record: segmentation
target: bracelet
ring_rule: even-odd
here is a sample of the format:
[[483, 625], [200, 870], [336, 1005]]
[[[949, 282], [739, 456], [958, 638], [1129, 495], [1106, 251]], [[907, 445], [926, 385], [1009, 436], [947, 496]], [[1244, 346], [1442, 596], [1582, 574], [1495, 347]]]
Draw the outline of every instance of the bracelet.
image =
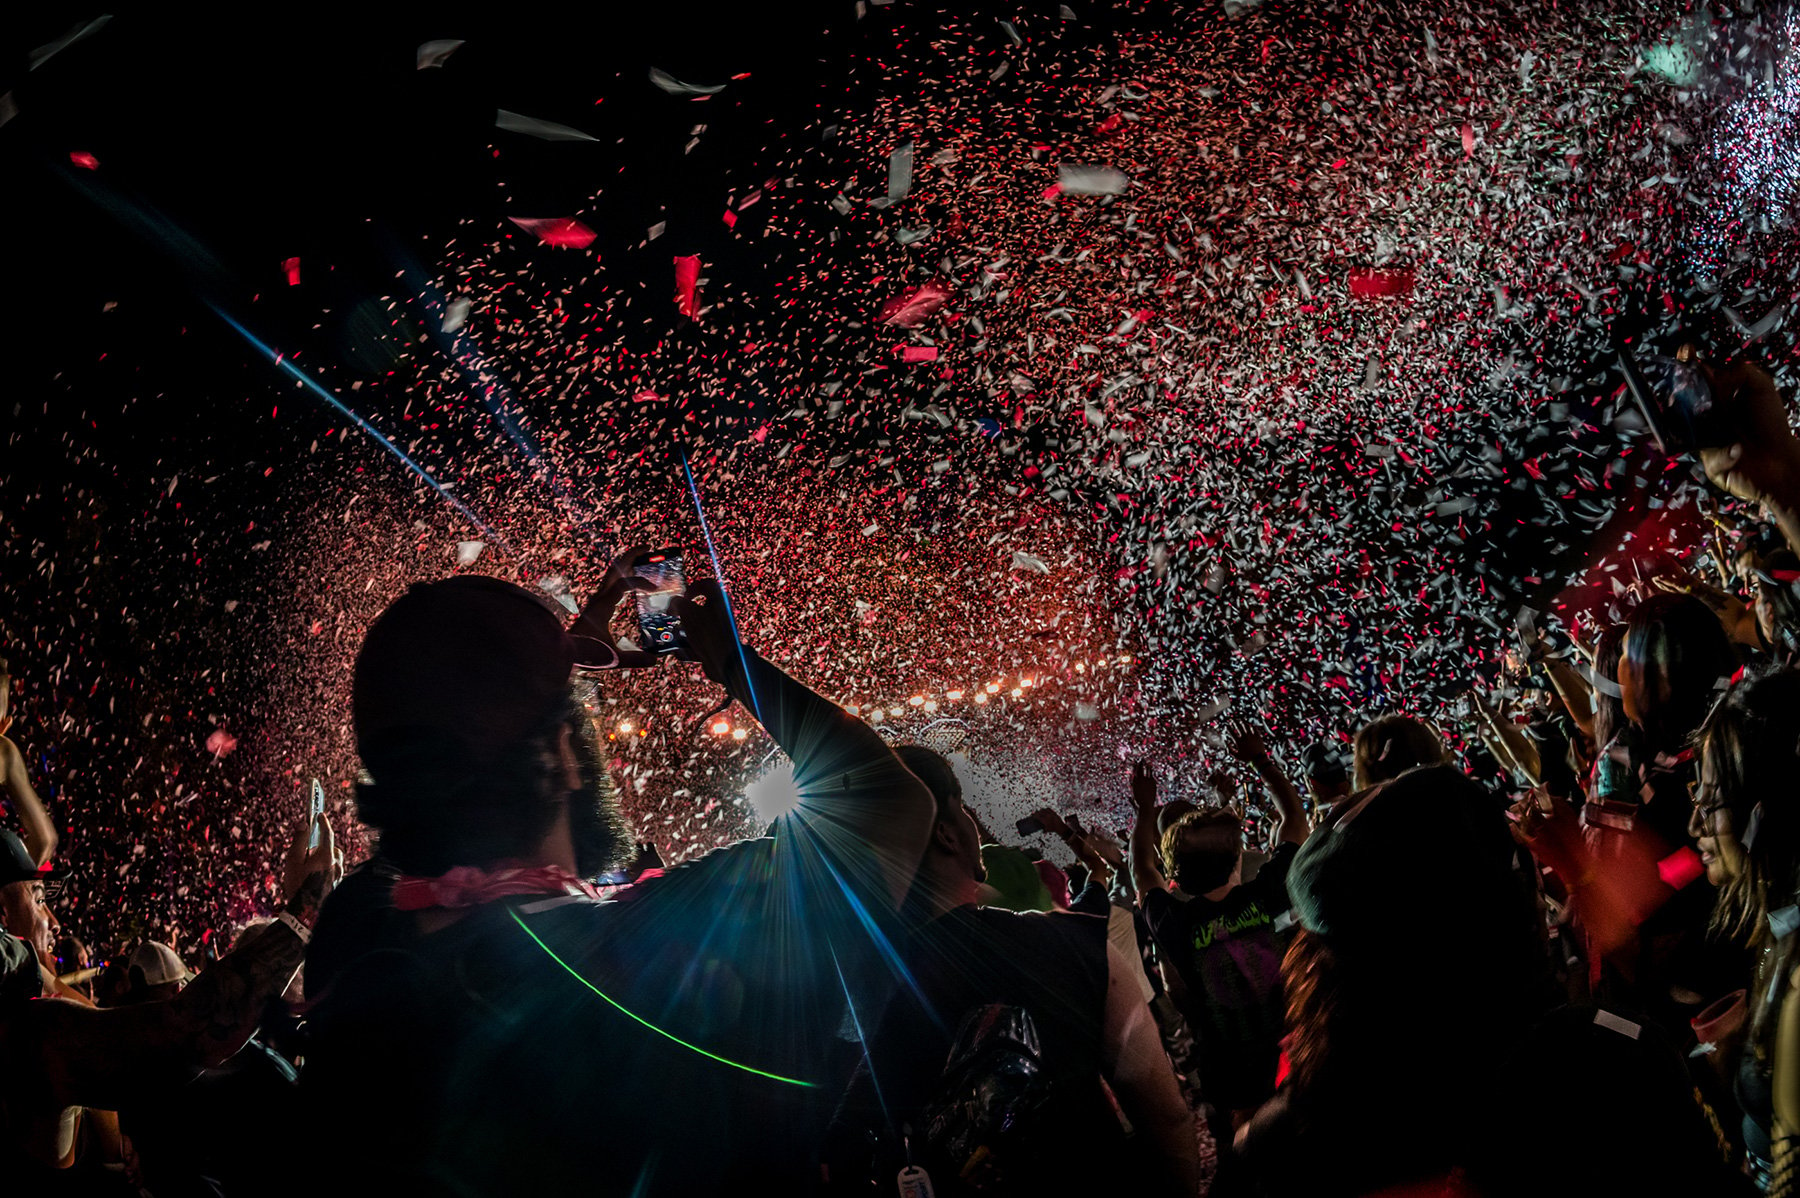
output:
[[277, 914], [276, 919], [289, 927], [298, 937], [303, 945], [309, 944], [311, 933], [301, 920], [289, 911], [283, 910]]

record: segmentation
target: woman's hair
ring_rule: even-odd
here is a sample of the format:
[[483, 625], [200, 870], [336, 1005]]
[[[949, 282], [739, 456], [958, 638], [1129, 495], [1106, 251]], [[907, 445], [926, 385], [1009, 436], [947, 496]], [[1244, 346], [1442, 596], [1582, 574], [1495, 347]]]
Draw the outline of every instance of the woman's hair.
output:
[[[1478, 1109], [1491, 1091], [1516, 1029], [1522, 1029], [1542, 1008], [1546, 988], [1534, 902], [1510, 867], [1510, 840], [1499, 810], [1487, 790], [1448, 765], [1414, 770], [1351, 802], [1343, 820], [1310, 839], [1287, 876], [1300, 925], [1282, 963], [1286, 1007], [1289, 1110], [1308, 1128], [1336, 1128], [1352, 1143], [1404, 1111], [1416, 1153], [1371, 1167], [1387, 1185], [1415, 1166], [1445, 1166], [1462, 1158], [1464, 1138], [1480, 1133]], [[1397, 933], [1386, 889], [1401, 878], [1425, 897], [1403, 933]]]
[[1657, 594], [1640, 603], [1629, 616], [1618, 672], [1627, 716], [1646, 735], [1646, 747], [1653, 752], [1677, 752], [1700, 725], [1717, 698], [1717, 683], [1737, 670], [1739, 660], [1717, 616], [1701, 600], [1685, 594]]
[[1769, 1061], [1779, 1003], [1769, 1002], [1771, 980], [1787, 976], [1795, 960], [1796, 936], [1777, 942], [1768, 920], [1769, 911], [1793, 904], [1800, 893], [1800, 794], [1794, 789], [1800, 774], [1800, 670], [1790, 667], [1770, 669], [1739, 682], [1712, 714], [1696, 738], [1704, 761], [1711, 764], [1712, 792], [1705, 797], [1729, 809], [1733, 832], [1743, 845], [1743, 869], [1720, 889], [1711, 924], [1712, 932], [1757, 950], [1774, 945], [1778, 950], [1761, 958], [1751, 998], [1748, 1044], [1759, 1061]]
[[1415, 767], [1448, 763], [1448, 757], [1441, 738], [1429, 724], [1414, 717], [1391, 713], [1373, 720], [1358, 731], [1354, 739], [1354, 784], [1358, 790], [1392, 779]]
[[[596, 734], [580, 702], [571, 694], [567, 703], [528, 734], [477, 767], [467, 764], [463, 744], [449, 733], [410, 732], [404, 737], [378, 738], [362, 747], [368, 778], [357, 786], [359, 818], [380, 833], [380, 852], [404, 873], [432, 877], [458, 866], [484, 866], [529, 855], [547, 835], [568, 798], [558, 746], [562, 729], [570, 729], [584, 788], [610, 795], [610, 784], [599, 758]], [[602, 817], [617, 821], [616, 803], [608, 803]]]
[[1703, 761], [1709, 763], [1713, 790], [1707, 797], [1729, 809], [1734, 835], [1745, 844], [1744, 869], [1720, 890], [1712, 922], [1714, 931], [1756, 949], [1770, 942], [1767, 912], [1791, 904], [1800, 888], [1800, 762], [1800, 671], [1785, 667], [1753, 675], [1734, 687], [1707, 721], [1697, 737]]
[[[1594, 714], [1594, 735], [1596, 755], [1605, 750], [1624, 729], [1628, 722], [1620, 696], [1596, 686], [1593, 692]], [[1618, 685], [1618, 676], [1626, 632], [1625, 624], [1615, 624], [1606, 629], [1595, 644], [1593, 669], [1596, 678], [1610, 684], [1616, 692]]]

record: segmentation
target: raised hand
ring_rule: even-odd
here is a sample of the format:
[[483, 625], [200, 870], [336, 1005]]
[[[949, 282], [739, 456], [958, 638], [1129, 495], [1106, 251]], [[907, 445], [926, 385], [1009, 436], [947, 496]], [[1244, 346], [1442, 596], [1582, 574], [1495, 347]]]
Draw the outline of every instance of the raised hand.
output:
[[1728, 446], [1699, 450], [1700, 461], [1712, 482], [1730, 494], [1754, 502], [1786, 502], [1793, 487], [1792, 469], [1800, 456], [1800, 444], [1789, 427], [1785, 405], [1770, 376], [1754, 364], [1740, 362], [1709, 372], [1715, 403], [1732, 414], [1738, 441]]
[[1246, 727], [1231, 733], [1227, 741], [1228, 750], [1239, 760], [1252, 765], [1267, 759], [1269, 755], [1266, 743], [1260, 734]]
[[343, 859], [337, 848], [329, 820], [319, 820], [320, 833], [317, 847], [308, 848], [313, 826], [311, 818], [297, 823], [295, 834], [283, 857], [283, 903], [288, 909], [307, 922], [315, 916], [325, 897], [343, 874]]
[[744, 670], [740, 646], [726, 602], [722, 585], [716, 580], [709, 579], [690, 584], [686, 595], [675, 599], [673, 605], [680, 618], [689, 652], [710, 679], [729, 688]]
[[660, 659], [655, 653], [621, 648], [611, 629], [612, 618], [620, 601], [629, 593], [652, 589], [650, 583], [636, 576], [632, 567], [648, 550], [642, 547], [633, 547], [624, 551], [609, 565], [598, 591], [591, 597], [569, 629], [581, 651], [580, 664], [592, 669], [637, 668], [657, 665]]
[[1130, 775], [1130, 788], [1134, 808], [1140, 812], [1151, 811], [1155, 809], [1157, 802], [1157, 787], [1149, 761], [1139, 761], [1132, 765]]

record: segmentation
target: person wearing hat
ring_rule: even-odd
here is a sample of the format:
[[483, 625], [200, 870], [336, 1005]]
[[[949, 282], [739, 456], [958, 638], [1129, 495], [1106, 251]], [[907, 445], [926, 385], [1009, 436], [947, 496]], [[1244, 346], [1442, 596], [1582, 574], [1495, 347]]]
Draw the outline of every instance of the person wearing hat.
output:
[[54, 976], [54, 943], [60, 927], [48, 904], [46, 885], [62, 878], [62, 870], [44, 866], [35, 859], [19, 837], [9, 830], [0, 829], [0, 927], [29, 947], [41, 969]]
[[631, 550], [608, 568], [602, 588], [570, 628], [537, 594], [499, 579], [467, 575], [412, 586], [371, 625], [357, 657], [351, 691], [354, 734], [367, 777], [357, 790], [358, 815], [378, 835], [375, 856], [350, 875], [326, 906], [305, 967], [312, 1038], [301, 1086], [327, 1137], [380, 1133], [383, 1150], [346, 1177], [336, 1161], [319, 1162], [332, 1191], [439, 1194], [745, 1192], [789, 1192], [809, 1186], [829, 1104], [855, 1065], [844, 995], [874, 966], [930, 834], [931, 796], [872, 730], [741, 644], [722, 587], [700, 581], [673, 602], [691, 656], [791, 757], [801, 802], [766, 835], [675, 866], [602, 902], [592, 880], [629, 854], [631, 843], [595, 744], [593, 721], [572, 695], [576, 670], [656, 665], [661, 659], [619, 645], [608, 627], [617, 603], [641, 584]]
[[166, 1001], [175, 997], [196, 976], [169, 945], [153, 941], [145, 941], [134, 949], [128, 961], [126, 989], [121, 1005]]
[[[266, 1003], [285, 989], [300, 964], [308, 930], [333, 880], [335, 847], [328, 830], [318, 847], [309, 847], [306, 827], [300, 828], [278, 869], [284, 902], [271, 933], [225, 956], [170, 1001], [107, 1009], [57, 997], [0, 1006], [0, 1061], [5, 1061], [8, 1085], [0, 1090], [0, 1168], [24, 1193], [53, 1192], [58, 1170], [71, 1162], [82, 1107], [111, 1111], [188, 1070], [220, 1064], [247, 1042]], [[8, 928], [16, 915], [33, 921], [32, 935], [42, 935], [54, 919], [42, 905], [41, 872], [5, 885], [35, 888], [36, 913], [18, 911], [16, 899], [8, 903]], [[0, 876], [15, 876], [30, 859], [0, 832]]]
[[1309, 745], [1301, 752], [1301, 769], [1316, 813], [1331, 808], [1351, 795], [1348, 773], [1342, 756], [1330, 742], [1320, 741]]
[[[1554, 999], [1539, 946], [1535, 905], [1516, 883], [1508, 824], [1487, 790], [1451, 765], [1418, 766], [1355, 796], [1305, 843], [1287, 881], [1299, 930], [1282, 965], [1288, 998], [1287, 1073], [1279, 1091], [1239, 1132], [1236, 1149], [1262, 1195], [1321, 1198], [1403, 1193], [1461, 1195], [1736, 1194], [1697, 1107], [1678, 1055], [1654, 1028], [1614, 1012], [1576, 1007], [1549, 1010]], [[1574, 1114], [1582, 1133], [1576, 1141], [1537, 1130], [1529, 1112], [1548, 1099]]]
[[1468, 1159], [1467, 1131], [1486, 1111], [1474, 1100], [1492, 1080], [1508, 1036], [1542, 1010], [1532, 984], [1541, 974], [1532, 909], [1512, 883], [1511, 839], [1501, 812], [1483, 789], [1449, 765], [1414, 768], [1351, 798], [1300, 848], [1286, 876], [1298, 932], [1282, 966], [1287, 1000], [1286, 1077], [1279, 1093], [1239, 1132], [1238, 1152], [1268, 1194], [1362, 1194], [1436, 1175]]

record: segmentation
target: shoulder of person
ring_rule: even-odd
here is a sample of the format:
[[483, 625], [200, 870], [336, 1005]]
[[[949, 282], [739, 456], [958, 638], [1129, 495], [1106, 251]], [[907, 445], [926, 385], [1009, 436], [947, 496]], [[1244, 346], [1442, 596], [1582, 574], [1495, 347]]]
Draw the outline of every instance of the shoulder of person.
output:
[[621, 889], [615, 898], [620, 903], [633, 904], [669, 898], [678, 890], [698, 884], [715, 883], [726, 886], [763, 883], [772, 879], [776, 853], [776, 841], [769, 837], [757, 837], [731, 843], [675, 865], [664, 867], [657, 875]]

